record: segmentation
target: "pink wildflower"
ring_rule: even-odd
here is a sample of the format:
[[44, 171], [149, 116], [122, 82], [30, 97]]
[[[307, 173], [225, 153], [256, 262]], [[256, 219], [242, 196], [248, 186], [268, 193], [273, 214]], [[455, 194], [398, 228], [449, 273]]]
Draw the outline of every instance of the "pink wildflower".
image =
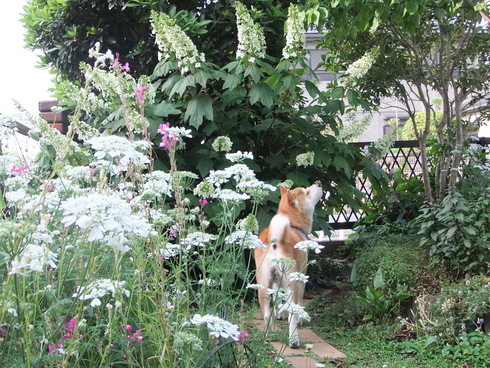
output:
[[29, 166], [27, 165], [17, 167], [16, 165], [13, 165], [11, 169], [10, 168], [10, 173], [17, 173], [22, 174], [25, 170], [29, 169]]
[[167, 124], [160, 124], [159, 128], [157, 132], [163, 134], [162, 141], [162, 142], [159, 147], [164, 147], [168, 149], [169, 150], [171, 150], [174, 144], [175, 143], [179, 141], [179, 138], [173, 133], [169, 131], [169, 123], [165, 123]]
[[127, 336], [127, 340], [135, 340], [140, 343], [143, 341], [143, 337], [141, 335], [141, 331], [140, 329], [136, 330], [134, 334], [132, 332], [132, 326], [127, 324], [126, 329], [129, 333]]
[[201, 206], [201, 209], [205, 208], [204, 207], [208, 202], [208, 201], [205, 197], [204, 199], [200, 199], [199, 202]]
[[238, 335], [236, 337], [240, 343], [244, 344], [246, 339], [250, 337], [250, 336], [246, 330], [240, 330]]
[[116, 53], [116, 57], [114, 61], [114, 68], [117, 70], [125, 70], [128, 74], [130, 71], [129, 64], [127, 61], [124, 66], [121, 65], [119, 61], [119, 55], [120, 54]]
[[139, 85], [134, 89], [137, 95], [136, 98], [137, 101], [143, 101], [143, 97], [145, 92], [148, 88], [148, 86], [143, 85]]

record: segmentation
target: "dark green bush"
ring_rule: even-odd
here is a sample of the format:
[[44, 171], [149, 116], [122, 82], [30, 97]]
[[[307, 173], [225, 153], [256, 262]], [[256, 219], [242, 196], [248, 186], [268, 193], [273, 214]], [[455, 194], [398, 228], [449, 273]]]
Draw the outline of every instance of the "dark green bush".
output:
[[431, 273], [427, 266], [428, 252], [423, 249], [419, 246], [420, 239], [419, 236], [412, 234], [384, 234], [380, 237], [380, 232], [376, 231], [369, 231], [358, 236], [353, 245], [357, 249], [353, 269], [351, 275], [351, 280], [356, 290], [362, 292], [369, 286], [373, 285], [376, 275], [381, 268], [383, 275], [384, 292], [388, 295], [394, 295], [402, 291], [408, 291], [413, 294], [417, 294], [418, 289], [433, 285], [425, 285], [428, 279], [427, 275]]

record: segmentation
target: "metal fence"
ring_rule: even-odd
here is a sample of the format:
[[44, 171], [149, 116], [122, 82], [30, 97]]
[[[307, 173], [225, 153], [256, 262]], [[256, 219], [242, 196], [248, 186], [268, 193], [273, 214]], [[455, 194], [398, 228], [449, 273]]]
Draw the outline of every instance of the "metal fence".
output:
[[[377, 162], [385, 172], [389, 174], [398, 169], [402, 171], [408, 177], [421, 177], [422, 173], [422, 168], [421, 155], [418, 141], [397, 141], [389, 152]], [[354, 225], [363, 216], [362, 212], [355, 212], [345, 204], [341, 209], [330, 216], [329, 223], [333, 229], [352, 229]], [[357, 178], [357, 188], [365, 194], [367, 203], [373, 200], [373, 192], [369, 180], [360, 176]], [[485, 137], [481, 137], [476, 143], [486, 147], [490, 147], [490, 138]], [[370, 146], [373, 142], [358, 142], [350, 144], [363, 148]], [[431, 165], [430, 157], [429, 159], [429, 165]]]

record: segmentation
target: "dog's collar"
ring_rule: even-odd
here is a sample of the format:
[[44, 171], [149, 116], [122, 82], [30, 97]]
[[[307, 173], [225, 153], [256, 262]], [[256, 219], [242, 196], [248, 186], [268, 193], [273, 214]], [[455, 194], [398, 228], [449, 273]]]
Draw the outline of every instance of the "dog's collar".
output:
[[290, 225], [290, 227], [298, 231], [303, 234], [306, 239], [309, 240], [310, 240], [309, 236], [304, 230], [299, 227], [292, 225]]

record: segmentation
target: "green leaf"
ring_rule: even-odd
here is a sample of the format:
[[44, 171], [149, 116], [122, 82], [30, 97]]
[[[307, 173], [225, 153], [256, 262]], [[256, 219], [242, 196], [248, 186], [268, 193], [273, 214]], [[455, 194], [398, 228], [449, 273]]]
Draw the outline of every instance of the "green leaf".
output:
[[384, 274], [382, 267], [379, 267], [374, 277], [373, 284], [375, 289], [380, 289], [385, 287]]
[[189, 121], [189, 124], [197, 129], [202, 124], [204, 116], [209, 120], [213, 120], [213, 104], [211, 98], [201, 92], [195, 96], [189, 101], [188, 106], [184, 118]]
[[250, 103], [253, 104], [260, 102], [267, 107], [270, 108], [274, 102], [272, 89], [265, 82], [261, 82], [253, 85], [250, 91]]
[[186, 89], [190, 86], [191, 87], [195, 86], [196, 82], [195, 79], [193, 75], [189, 75], [184, 78], [180, 79], [173, 87], [170, 93], [169, 92], [169, 97], [173, 96], [176, 93], [181, 96], [185, 93]]
[[306, 79], [305, 84], [306, 89], [311, 97], [314, 98], [321, 94], [321, 93], [317, 85]]
[[448, 238], [454, 237], [453, 236], [455, 232], [456, 232], [457, 228], [455, 225], [454, 227], [452, 227], [447, 231], [446, 236]]
[[176, 115], [181, 114], [181, 111], [175, 107], [174, 103], [167, 101], [164, 100], [159, 104], [155, 107], [154, 112], [155, 115], [159, 117], [167, 117], [170, 115]]
[[244, 76], [250, 76], [255, 83], [257, 83], [263, 75], [263, 74], [259, 67], [256, 66], [252, 64], [247, 67], [244, 73]]
[[349, 165], [345, 159], [342, 156], [338, 155], [334, 157], [333, 163], [335, 168], [339, 171], [343, 170], [345, 174], [350, 177], [352, 173]]
[[410, 14], [412, 14], [416, 13], [419, 7], [417, 2], [414, 1], [410, 1], [405, 3], [405, 7], [406, 11]]
[[229, 74], [224, 77], [224, 82], [223, 89], [233, 89], [237, 87], [240, 83], [242, 80], [241, 76], [236, 74]]

